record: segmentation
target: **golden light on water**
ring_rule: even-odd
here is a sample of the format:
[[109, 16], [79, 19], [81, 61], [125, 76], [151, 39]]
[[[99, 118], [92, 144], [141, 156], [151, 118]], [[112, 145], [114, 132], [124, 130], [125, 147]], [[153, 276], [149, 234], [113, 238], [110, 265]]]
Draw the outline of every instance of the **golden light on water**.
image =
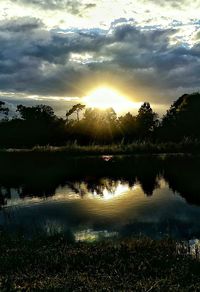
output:
[[113, 108], [116, 112], [120, 112], [126, 110], [139, 108], [141, 104], [141, 103], [131, 101], [127, 98], [111, 88], [107, 87], [99, 87], [93, 91], [83, 98], [83, 103], [88, 107], [96, 108], [104, 110], [108, 108]]
[[99, 231], [95, 231], [91, 229], [88, 229], [86, 230], [75, 232], [75, 240], [78, 241], [83, 241], [92, 242], [100, 239], [101, 238], [107, 238], [115, 236], [119, 235], [118, 234], [118, 232], [110, 232], [106, 230]]
[[123, 195], [130, 190], [130, 188], [128, 184], [120, 184], [122, 183], [119, 184], [115, 187], [113, 191], [111, 191], [105, 187], [102, 193], [103, 196], [101, 197], [100, 198], [104, 200], [112, 200], [117, 198], [118, 197]]

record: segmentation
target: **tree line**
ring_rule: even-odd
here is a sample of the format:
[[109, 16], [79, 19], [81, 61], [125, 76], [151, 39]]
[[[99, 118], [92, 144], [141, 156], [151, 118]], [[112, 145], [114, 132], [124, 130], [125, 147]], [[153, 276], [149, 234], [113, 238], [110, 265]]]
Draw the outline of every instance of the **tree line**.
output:
[[122, 116], [118, 116], [111, 107], [103, 111], [95, 108], [87, 108], [82, 104], [76, 104], [66, 112], [66, 118], [57, 117], [51, 107], [47, 105], [26, 106], [22, 105], [18, 105], [16, 111], [16, 116], [11, 119], [9, 117], [9, 110], [3, 101], [0, 101], [0, 113], [2, 117], [0, 124], [0, 147], [15, 147], [13, 148], [32, 147], [38, 145], [63, 145], [69, 142], [76, 142], [83, 145], [94, 144], [107, 144], [120, 142], [129, 143], [136, 141], [151, 141], [155, 143], [171, 141], [178, 142], [184, 139], [200, 139], [200, 116], [199, 112], [200, 106], [200, 93], [195, 93], [191, 94], [185, 94], [176, 100], [171, 106], [162, 119], [159, 119], [158, 114], [153, 111], [149, 102], [144, 102], [139, 109], [137, 115], [134, 115], [129, 112]]

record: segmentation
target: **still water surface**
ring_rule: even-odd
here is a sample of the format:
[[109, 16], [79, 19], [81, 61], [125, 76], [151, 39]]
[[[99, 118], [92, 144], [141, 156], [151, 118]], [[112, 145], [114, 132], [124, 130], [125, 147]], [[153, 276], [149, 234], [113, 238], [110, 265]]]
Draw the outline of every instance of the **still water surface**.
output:
[[51, 233], [58, 232], [73, 232], [77, 240], [91, 240], [104, 237], [117, 236], [125, 237], [129, 236], [146, 235], [156, 239], [166, 236], [181, 239], [200, 238], [200, 159], [196, 157], [174, 156], [142, 156], [130, 157], [110, 156], [79, 158], [53, 157], [45, 158], [41, 156], [40, 159], [28, 158], [21, 164], [17, 157], [7, 158], [6, 170], [1, 170], [0, 183], [1, 187], [0, 198], [0, 225], [9, 230], [20, 230], [30, 235], [39, 232]]

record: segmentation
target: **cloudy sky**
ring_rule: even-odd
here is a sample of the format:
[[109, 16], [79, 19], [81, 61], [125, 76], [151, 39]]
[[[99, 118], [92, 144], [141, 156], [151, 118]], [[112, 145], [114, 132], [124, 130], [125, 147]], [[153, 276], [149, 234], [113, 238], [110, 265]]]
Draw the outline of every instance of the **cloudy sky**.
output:
[[183, 94], [199, 90], [200, 84], [200, 0], [94, 0], [0, 0], [0, 99], [14, 105], [18, 102], [27, 104], [46, 103], [53, 105], [57, 113], [62, 113], [65, 109], [97, 87], [106, 86], [113, 88], [136, 102], [149, 101], [157, 111], [161, 113], [178, 97]]

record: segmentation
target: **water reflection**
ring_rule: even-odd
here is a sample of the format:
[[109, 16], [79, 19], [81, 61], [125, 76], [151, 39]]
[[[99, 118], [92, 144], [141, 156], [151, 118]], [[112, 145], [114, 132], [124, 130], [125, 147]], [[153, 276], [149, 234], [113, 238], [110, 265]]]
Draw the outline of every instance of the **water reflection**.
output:
[[133, 157], [109, 157], [71, 158], [61, 155], [50, 154], [46, 157], [43, 153], [35, 156], [20, 160], [18, 155], [4, 157], [0, 157], [0, 161], [4, 160], [5, 169], [0, 169], [0, 205], [2, 209], [0, 213], [0, 224], [12, 229], [23, 228], [32, 234], [33, 228], [42, 230], [48, 233], [51, 231], [66, 232], [71, 229], [77, 238], [96, 238], [110, 235], [129, 236], [143, 234], [157, 238], [167, 235], [178, 238], [200, 237], [200, 186], [199, 179], [200, 159], [196, 157], [169, 156], [163, 157], [155, 156]]
[[118, 235], [118, 233], [116, 232], [109, 232], [105, 230], [101, 231], [96, 231], [89, 229], [85, 230], [83, 230], [81, 231], [75, 232], [75, 240], [78, 241], [88, 241], [90, 242], [112, 237], [112, 238]]
[[[116, 198], [117, 197], [122, 195], [128, 191], [132, 188], [128, 183], [129, 182], [124, 182], [119, 180], [115, 181], [110, 179], [103, 178], [96, 182], [74, 182], [76, 183], [71, 182], [67, 182], [67, 192], [73, 191], [75, 193], [80, 195], [80, 197], [86, 196], [90, 196], [106, 200], [111, 200]], [[63, 188], [62, 187], [59, 191], [63, 193]]]

